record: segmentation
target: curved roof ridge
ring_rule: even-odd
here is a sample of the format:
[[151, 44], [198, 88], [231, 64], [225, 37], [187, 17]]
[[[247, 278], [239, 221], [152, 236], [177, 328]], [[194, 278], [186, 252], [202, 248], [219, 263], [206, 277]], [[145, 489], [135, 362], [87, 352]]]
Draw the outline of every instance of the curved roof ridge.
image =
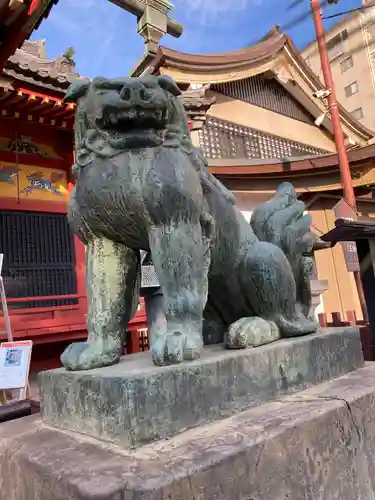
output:
[[262, 57], [269, 56], [282, 49], [287, 41], [286, 36], [282, 33], [274, 31], [269, 33], [268, 37], [256, 43], [243, 48], [221, 53], [195, 54], [178, 51], [162, 46], [159, 47], [158, 56], [165, 61], [183, 62], [181, 63], [196, 65], [225, 64], [237, 62], [244, 62], [258, 59]]

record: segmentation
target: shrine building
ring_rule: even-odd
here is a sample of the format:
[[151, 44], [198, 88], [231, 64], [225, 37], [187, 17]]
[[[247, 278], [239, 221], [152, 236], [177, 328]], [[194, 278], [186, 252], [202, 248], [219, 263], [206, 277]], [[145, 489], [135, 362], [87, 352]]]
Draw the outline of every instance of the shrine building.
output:
[[[236, 194], [237, 204], [249, 220], [256, 205], [268, 199], [280, 183], [287, 180], [293, 183], [301, 199], [305, 202], [313, 220], [312, 230], [318, 235], [323, 235], [334, 226], [335, 215], [332, 209], [343, 196], [332, 126], [326, 102], [315, 93], [324, 87], [301, 56], [290, 38], [275, 28], [255, 45], [226, 54], [196, 55], [183, 53], [160, 47], [155, 58], [142, 60], [134, 71], [133, 76], [150, 73], [168, 75], [176, 80], [180, 88], [201, 101], [202, 113], [192, 118], [192, 134], [195, 145], [202, 148], [211, 172]], [[332, 248], [315, 252], [316, 270], [313, 282], [316, 294], [323, 293], [316, 313], [325, 313], [329, 323], [337, 314], [344, 320], [354, 312], [359, 321], [362, 315], [353, 273], [348, 271], [341, 244]], [[375, 133], [356, 120], [344, 108], [340, 107], [341, 122], [347, 148], [359, 214], [362, 219], [375, 218], [375, 201], [371, 193], [375, 180]]]

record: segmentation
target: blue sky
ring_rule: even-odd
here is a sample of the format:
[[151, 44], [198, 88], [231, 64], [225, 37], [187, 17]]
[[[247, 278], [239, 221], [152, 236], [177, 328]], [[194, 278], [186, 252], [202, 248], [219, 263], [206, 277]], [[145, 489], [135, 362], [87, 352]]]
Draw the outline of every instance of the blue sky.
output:
[[[64, 53], [69, 46], [75, 46], [77, 67], [80, 74], [88, 77], [99, 76], [120, 76], [128, 73], [143, 54], [143, 39], [136, 33], [136, 18], [106, 0], [61, 0], [53, 9], [48, 19], [43, 22], [39, 30], [33, 34], [32, 39], [46, 38], [48, 56], [53, 58]], [[191, 53], [209, 53], [230, 51], [244, 47], [262, 37], [276, 24], [287, 27], [298, 47], [302, 47], [314, 37], [313, 20], [308, 15], [304, 22], [292, 27], [293, 19], [309, 11], [309, 0], [301, 0], [299, 7], [288, 10], [291, 0], [174, 0], [173, 17], [184, 24], [185, 29], [181, 39], [175, 39], [169, 36], [162, 39], [162, 44], [170, 48]], [[327, 6], [324, 10], [325, 15], [361, 6], [361, 0], [341, 0], [338, 5]]]

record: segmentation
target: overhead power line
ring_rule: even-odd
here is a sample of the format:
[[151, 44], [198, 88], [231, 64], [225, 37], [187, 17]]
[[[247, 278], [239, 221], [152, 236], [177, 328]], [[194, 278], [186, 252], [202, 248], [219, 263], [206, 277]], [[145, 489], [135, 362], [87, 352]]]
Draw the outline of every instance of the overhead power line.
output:
[[[309, 8], [303, 12], [281, 27], [282, 30], [287, 30], [296, 26], [311, 17], [311, 9]], [[354, 12], [363, 12], [370, 8], [375, 7], [375, 0], [366, 5], [356, 8], [351, 9], [323, 17], [324, 20], [328, 19], [344, 16]], [[307, 0], [294, 0], [288, 7], [288, 11], [292, 10], [306, 1]], [[339, 3], [339, 0], [336, 1], [332, 0], [325, 0], [321, 2], [321, 8], [322, 8], [333, 3]]]

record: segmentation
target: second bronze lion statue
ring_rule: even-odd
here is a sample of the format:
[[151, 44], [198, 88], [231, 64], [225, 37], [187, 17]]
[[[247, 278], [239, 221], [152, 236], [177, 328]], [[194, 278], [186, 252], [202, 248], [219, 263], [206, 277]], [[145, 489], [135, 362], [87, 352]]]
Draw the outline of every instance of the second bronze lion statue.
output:
[[178, 86], [168, 77], [145, 76], [141, 78], [96, 79], [74, 83], [67, 92], [66, 101], [77, 101], [76, 128], [76, 163], [73, 168], [77, 181], [69, 205], [69, 221], [74, 231], [86, 246], [88, 312], [87, 319], [89, 336], [87, 342], [71, 344], [62, 356], [63, 366], [73, 371], [110, 365], [119, 361], [127, 323], [135, 313], [139, 295], [140, 250], [150, 251], [162, 291], [165, 322], [151, 324], [149, 330], [152, 359], [158, 365], [198, 359], [203, 349], [203, 319], [206, 340], [224, 340], [228, 348], [243, 348], [269, 342], [283, 336], [304, 335], [316, 331], [316, 320], [309, 315], [312, 236], [309, 231], [311, 221], [290, 183], [282, 184], [273, 198], [255, 211], [250, 226], [235, 205], [233, 195], [209, 173], [204, 157], [191, 143], [188, 124]]

